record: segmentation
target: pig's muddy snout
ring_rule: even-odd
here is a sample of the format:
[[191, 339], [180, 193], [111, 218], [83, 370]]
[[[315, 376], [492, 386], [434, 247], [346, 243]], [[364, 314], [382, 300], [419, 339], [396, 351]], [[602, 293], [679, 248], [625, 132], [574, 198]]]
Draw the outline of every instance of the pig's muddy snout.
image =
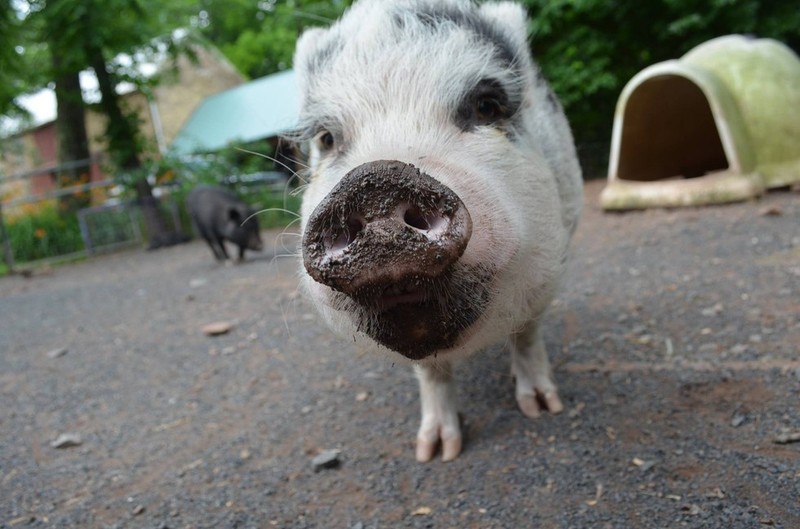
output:
[[313, 279], [347, 296], [358, 306], [357, 316], [359, 328], [389, 348], [412, 358], [421, 358], [441, 348], [449, 346], [458, 334], [455, 329], [445, 329], [448, 308], [443, 298], [447, 296], [453, 267], [466, 249], [472, 230], [471, 218], [464, 204], [452, 190], [409, 164], [396, 161], [374, 161], [362, 165], [349, 172], [317, 207], [310, 216], [303, 238], [304, 266]]
[[439, 277], [463, 254], [471, 234], [471, 220], [465, 206], [453, 191], [411, 165], [393, 161], [377, 161], [364, 164], [350, 171], [317, 207], [310, 217], [303, 240], [304, 263], [308, 272], [315, 280], [350, 296], [361, 298], [368, 304], [377, 293], [384, 292], [390, 297], [406, 295], [425, 280]]

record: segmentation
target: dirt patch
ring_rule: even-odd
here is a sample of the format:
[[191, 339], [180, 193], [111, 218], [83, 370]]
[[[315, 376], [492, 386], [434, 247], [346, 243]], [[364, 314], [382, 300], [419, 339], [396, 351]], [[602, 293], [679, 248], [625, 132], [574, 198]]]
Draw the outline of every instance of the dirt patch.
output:
[[[600, 183], [591, 183], [564, 287], [543, 328], [566, 411], [531, 422], [516, 409], [508, 356], [500, 347], [476, 356], [456, 370], [466, 439], [464, 453], [452, 463], [416, 464], [413, 449], [419, 407], [415, 379], [406, 367], [355, 348], [350, 341], [332, 336], [296, 292], [297, 234], [263, 233], [267, 250], [238, 266], [218, 266], [202, 242], [154, 252], [131, 252], [98, 258], [29, 278], [0, 278], [0, 527], [196, 528], [573, 527], [800, 528], [800, 443], [775, 444], [780, 435], [800, 430], [800, 326], [797, 301], [800, 297], [800, 202], [796, 193], [772, 193], [759, 202], [701, 209], [663, 210], [607, 215], [596, 206]], [[311, 459], [324, 449], [340, 449], [340, 467], [315, 472]], [[209, 338], [201, 328], [218, 320], [232, 323], [229, 333]], [[63, 433], [79, 434], [81, 445], [55, 449], [50, 443]], [[781, 214], [762, 215], [766, 207]]]

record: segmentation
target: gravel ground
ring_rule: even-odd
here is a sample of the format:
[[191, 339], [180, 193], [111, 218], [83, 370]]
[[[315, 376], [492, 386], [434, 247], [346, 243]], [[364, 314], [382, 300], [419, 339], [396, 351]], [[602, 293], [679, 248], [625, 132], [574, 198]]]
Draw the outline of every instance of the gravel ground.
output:
[[[295, 234], [264, 233], [275, 246], [241, 266], [218, 267], [201, 241], [152, 253], [132, 250], [33, 275], [0, 278], [0, 527], [119, 528], [715, 528], [800, 527], [800, 252], [800, 194], [776, 192], [757, 202], [700, 209], [602, 214], [596, 204], [601, 182], [587, 185], [587, 208], [574, 245], [574, 258], [562, 293], [548, 317], [545, 335], [567, 411], [531, 422], [516, 410], [508, 356], [499, 348], [473, 358], [458, 369], [466, 440], [464, 453], [452, 463], [416, 464], [412, 447], [418, 418], [417, 385], [409, 369], [331, 335], [296, 291], [296, 259], [286, 256], [298, 241]], [[338, 467], [315, 470], [311, 461], [323, 450], [339, 450]], [[202, 326], [220, 320], [234, 323], [230, 332], [216, 338], [203, 335]], [[77, 446], [53, 447], [61, 434], [76, 434]]]

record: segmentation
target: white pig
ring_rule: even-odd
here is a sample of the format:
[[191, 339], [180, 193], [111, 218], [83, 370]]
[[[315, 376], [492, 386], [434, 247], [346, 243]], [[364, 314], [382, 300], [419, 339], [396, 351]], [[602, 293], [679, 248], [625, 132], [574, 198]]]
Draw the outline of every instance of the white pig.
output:
[[430, 461], [440, 444], [442, 460], [451, 460], [461, 453], [462, 441], [452, 371], [452, 363], [500, 341], [510, 344], [517, 401], [522, 412], [533, 419], [544, 407], [555, 414], [563, 410], [538, 324], [555, 294], [567, 260], [568, 245], [580, 213], [582, 179], [570, 130], [559, 102], [531, 59], [527, 42], [527, 19], [522, 6], [506, 2], [477, 4], [460, 0], [360, 0], [331, 28], [307, 30], [298, 41], [295, 63], [302, 103], [298, 140], [307, 145], [309, 172], [302, 205], [303, 263], [300, 285], [331, 327], [347, 337], [355, 337], [377, 350], [409, 358], [420, 382], [422, 418], [416, 441], [416, 459]]

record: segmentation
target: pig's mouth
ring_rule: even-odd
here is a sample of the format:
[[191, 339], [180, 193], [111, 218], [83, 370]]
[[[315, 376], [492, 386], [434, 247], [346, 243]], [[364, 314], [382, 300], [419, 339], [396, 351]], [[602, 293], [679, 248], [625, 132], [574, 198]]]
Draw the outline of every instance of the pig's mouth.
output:
[[421, 286], [415, 281], [404, 283], [395, 283], [384, 288], [383, 291], [375, 300], [376, 309], [380, 312], [384, 312], [390, 310], [399, 305], [409, 304], [416, 305], [424, 303], [429, 297], [427, 290]]
[[347, 313], [358, 331], [363, 332], [378, 343], [412, 360], [421, 360], [433, 355], [443, 354], [458, 345], [464, 337], [466, 331], [474, 325], [485, 311], [491, 299], [490, 286], [495, 272], [484, 267], [455, 266], [446, 275], [435, 278], [412, 278], [389, 285], [366, 287], [350, 296], [336, 291], [331, 293], [331, 300], [334, 307]]

